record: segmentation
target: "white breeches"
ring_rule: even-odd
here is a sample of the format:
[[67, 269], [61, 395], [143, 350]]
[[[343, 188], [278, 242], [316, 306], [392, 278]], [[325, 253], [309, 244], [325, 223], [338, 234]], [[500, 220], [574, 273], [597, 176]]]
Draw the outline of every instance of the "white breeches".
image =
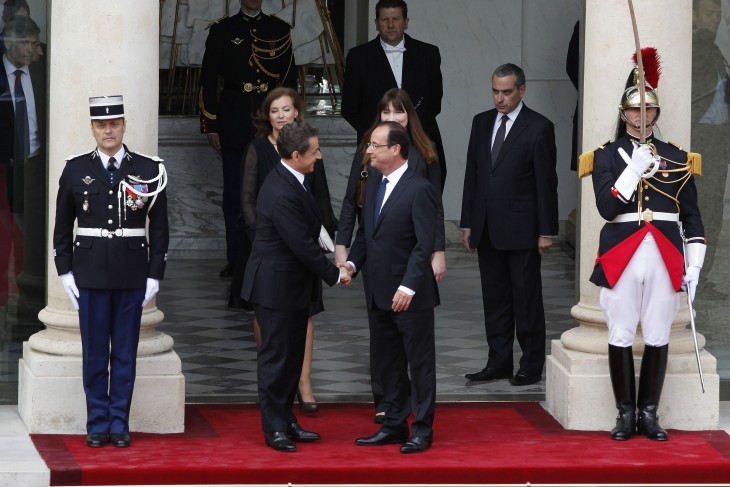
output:
[[604, 312], [608, 327], [608, 344], [620, 347], [632, 346], [634, 341], [638, 324], [641, 323], [645, 345], [660, 346], [668, 344], [671, 325], [679, 308], [679, 295], [673, 288], [662, 257], [651, 233], [648, 232], [613, 289], [602, 287], [600, 293], [600, 305]]

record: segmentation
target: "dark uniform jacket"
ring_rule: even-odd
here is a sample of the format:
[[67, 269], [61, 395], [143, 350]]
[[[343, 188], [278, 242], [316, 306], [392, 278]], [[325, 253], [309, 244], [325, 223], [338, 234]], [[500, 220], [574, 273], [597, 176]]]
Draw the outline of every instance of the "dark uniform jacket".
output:
[[[236, 15], [228, 17], [212, 25], [206, 41], [206, 47], [202, 63], [199, 100], [201, 127], [201, 134], [219, 133], [222, 148], [243, 149], [254, 136], [253, 118], [268, 92], [278, 86], [297, 87], [295, 65], [293, 56], [289, 24], [277, 18], [261, 13], [252, 19], [239, 11]], [[219, 94], [219, 77], [223, 84]]]
[[608, 221], [601, 230], [597, 260], [590, 281], [597, 285], [610, 288], [615, 284], [646, 233], [651, 232], [661, 253], [673, 284], [676, 290], [680, 289], [684, 265], [682, 236], [677, 222], [654, 220], [650, 222], [641, 221], [610, 223], [618, 214], [635, 213], [648, 209], [653, 212], [678, 213], [686, 239], [704, 243], [704, 232], [697, 201], [697, 192], [686, 152], [672, 145], [657, 139], [650, 140], [663, 160], [659, 170], [652, 178], [640, 181], [641, 195], [635, 192], [630, 201], [624, 202], [612, 192], [612, 188], [627, 165], [617, 151], [622, 147], [630, 157], [633, 151], [631, 137], [627, 135], [595, 151], [593, 182], [597, 208], [601, 216]]
[[[147, 278], [163, 280], [169, 239], [166, 192], [160, 193], [151, 207], [153, 197], [138, 203], [135, 195], [125, 194], [120, 206], [118, 193], [121, 181], [131, 175], [148, 181], [158, 176], [161, 163], [148, 157], [129, 151], [125, 145], [125, 153], [119, 168], [114, 174], [115, 183], [111, 185], [109, 173], [102, 167], [97, 150], [68, 160], [60, 178], [53, 239], [55, 263], [59, 276], [72, 271], [78, 288], [117, 289], [145, 288]], [[74, 236], [74, 221], [78, 221], [78, 228], [101, 228], [113, 233], [117, 228], [144, 229], [149, 216], [148, 237], [112, 237]], [[147, 184], [148, 192], [156, 191], [158, 182]]]

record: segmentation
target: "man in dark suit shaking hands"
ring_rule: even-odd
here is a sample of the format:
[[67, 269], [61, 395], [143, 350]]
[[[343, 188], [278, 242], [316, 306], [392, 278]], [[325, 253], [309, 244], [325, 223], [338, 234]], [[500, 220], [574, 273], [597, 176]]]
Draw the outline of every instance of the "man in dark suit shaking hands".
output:
[[346, 61], [342, 99], [341, 114], [357, 132], [358, 144], [376, 118], [378, 104], [381, 98], [390, 88], [402, 88], [407, 92], [415, 105], [421, 124], [431, 140], [436, 144], [442, 179], [442, 190], [446, 175], [445, 159], [441, 137], [436, 117], [440, 112], [443, 93], [440, 52], [437, 46], [417, 40], [405, 34], [409, 22], [407, 3], [402, 0], [379, 0], [375, 7], [375, 27], [379, 34], [376, 38], [349, 51]]
[[252, 303], [261, 328], [262, 344], [258, 349], [257, 364], [258, 388], [263, 430], [266, 444], [277, 451], [296, 452], [295, 442], [309, 442], [320, 439], [319, 434], [303, 430], [297, 421], [292, 407], [302, 368], [310, 303], [318, 301], [322, 293], [321, 279], [331, 286], [339, 281], [347, 285], [351, 277], [345, 268], [339, 269], [325, 257], [318, 243], [322, 219], [304, 175], [313, 171], [316, 160], [322, 158], [316, 130], [307, 124], [294, 122], [283, 127], [277, 141], [282, 160], [268, 175], [259, 193], [256, 207], [257, 215], [257, 229], [243, 282], [242, 297]]
[[[512, 385], [528, 385], [540, 381], [545, 359], [545, 323], [541, 284], [541, 256], [551, 245], [558, 232], [556, 153], [553, 122], [529, 108], [522, 101], [526, 88], [524, 70], [513, 64], [504, 64], [495, 70], [492, 79], [492, 92], [495, 108], [474, 116], [467, 156], [461, 218], [463, 246], [470, 252], [478, 251], [489, 356], [486, 367], [481, 371], [465, 375], [470, 381], [486, 381], [509, 378]], [[513, 345], [515, 333], [523, 353], [517, 373], [513, 376]]]
[[[429, 181], [415, 174], [408, 166], [407, 156], [410, 142], [406, 129], [396, 122], [381, 122], [373, 132], [367, 150], [371, 165], [382, 173], [382, 177], [369, 178], [362, 213], [362, 221], [346, 264], [352, 272], [366, 266], [370, 283], [366, 292], [371, 338], [371, 361], [375, 362], [373, 373], [383, 388], [384, 398], [390, 405], [383, 424], [375, 435], [355, 440], [359, 446], [369, 446], [402, 443], [401, 453], [414, 453], [427, 450], [432, 444], [436, 385], [435, 372], [434, 309], [439, 303], [439, 293], [430, 263], [436, 229], [438, 192]], [[407, 418], [412, 411], [414, 417], [410, 438]]]

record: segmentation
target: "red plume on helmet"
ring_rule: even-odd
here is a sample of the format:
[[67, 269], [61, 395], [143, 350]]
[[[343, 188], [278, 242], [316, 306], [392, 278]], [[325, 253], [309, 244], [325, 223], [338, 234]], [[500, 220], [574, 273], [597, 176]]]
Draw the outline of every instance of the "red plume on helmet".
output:
[[[641, 49], [642, 62], [644, 71], [645, 82], [652, 88], [657, 89], [661, 72], [660, 58], [657, 49], [652, 47], [646, 47]], [[635, 65], [638, 65], [636, 52], [634, 52], [632, 56], [632, 60]], [[634, 84], [638, 84], [638, 79], [636, 79]]]

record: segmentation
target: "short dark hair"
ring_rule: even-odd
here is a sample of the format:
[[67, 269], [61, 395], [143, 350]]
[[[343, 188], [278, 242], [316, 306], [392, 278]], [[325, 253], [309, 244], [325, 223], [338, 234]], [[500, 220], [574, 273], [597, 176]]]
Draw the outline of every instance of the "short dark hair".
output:
[[33, 36], [39, 36], [40, 32], [40, 29], [36, 23], [30, 17], [20, 16], [14, 16], [4, 26], [4, 39], [12, 41], [15, 38], [21, 39]]
[[493, 75], [500, 78], [512, 75], [514, 75], [516, 79], [516, 85], [519, 89], [526, 83], [524, 71], [518, 66], [511, 63], [507, 63], [500, 66], [494, 71]]
[[388, 147], [397, 144], [400, 146], [400, 153], [403, 158], [407, 160], [410, 147], [410, 138], [407, 129], [397, 122], [391, 121], [384, 122], [380, 122], [376, 128], [381, 127], [386, 127], [389, 129], [387, 137], [388, 141]]
[[402, 12], [404, 19], [408, 17], [408, 8], [406, 2], [403, 0], [379, 0], [375, 7], [375, 18], [378, 18], [380, 9], [395, 8], [400, 8]]
[[27, 0], [5, 0], [3, 7], [2, 17], [3, 23], [5, 23], [14, 16], [19, 10], [24, 9], [28, 12], [28, 15], [30, 15], [30, 8]]
[[283, 126], [278, 137], [277, 144], [281, 157], [289, 160], [294, 152], [305, 153], [310, 149], [310, 145], [309, 138], [318, 136], [318, 130], [306, 123], [302, 122], [293, 122]]

